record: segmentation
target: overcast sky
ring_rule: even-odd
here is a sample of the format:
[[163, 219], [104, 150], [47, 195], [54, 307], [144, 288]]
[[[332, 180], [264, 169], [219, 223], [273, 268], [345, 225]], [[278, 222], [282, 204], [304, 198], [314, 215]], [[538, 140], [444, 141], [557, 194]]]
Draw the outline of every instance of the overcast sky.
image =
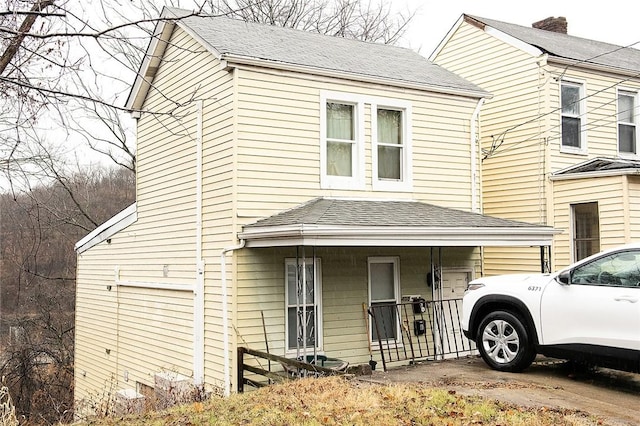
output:
[[553, 16], [564, 16], [568, 23], [568, 34], [575, 36], [626, 46], [638, 42], [634, 47], [640, 49], [640, 0], [611, 0], [600, 3], [574, 0], [531, 0], [527, 1], [509, 0], [439, 0], [435, 1], [413, 0], [392, 0], [394, 5], [400, 8], [403, 2], [411, 9], [419, 10], [402, 44], [415, 50], [428, 57], [463, 13], [525, 26], [530, 26], [534, 22]]

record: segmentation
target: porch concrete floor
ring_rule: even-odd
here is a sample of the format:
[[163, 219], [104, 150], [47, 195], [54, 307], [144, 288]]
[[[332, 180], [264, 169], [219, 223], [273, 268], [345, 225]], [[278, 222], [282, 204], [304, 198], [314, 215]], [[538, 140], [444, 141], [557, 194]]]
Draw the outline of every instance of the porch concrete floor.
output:
[[519, 405], [580, 410], [598, 417], [605, 425], [640, 425], [640, 374], [627, 373], [606, 369], [575, 373], [567, 362], [538, 357], [532, 366], [522, 373], [505, 373], [491, 370], [480, 357], [469, 357], [459, 359], [423, 362], [419, 364], [393, 368], [386, 372], [380, 371], [381, 366], [380, 362], [371, 376], [360, 376], [360, 380], [381, 383], [408, 382], [417, 382], [427, 386], [445, 388], [464, 395], [478, 395]]

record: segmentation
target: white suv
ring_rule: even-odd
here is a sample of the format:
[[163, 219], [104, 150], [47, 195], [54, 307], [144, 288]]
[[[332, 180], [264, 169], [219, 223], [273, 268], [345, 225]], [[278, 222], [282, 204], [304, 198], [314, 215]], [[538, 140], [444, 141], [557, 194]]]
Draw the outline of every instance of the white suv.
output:
[[464, 296], [462, 326], [465, 336], [475, 342], [485, 362], [495, 370], [518, 372], [528, 367], [538, 353], [551, 357], [574, 360], [580, 362], [640, 373], [640, 244], [632, 244], [595, 254], [553, 274], [505, 275], [478, 279], [470, 282]]

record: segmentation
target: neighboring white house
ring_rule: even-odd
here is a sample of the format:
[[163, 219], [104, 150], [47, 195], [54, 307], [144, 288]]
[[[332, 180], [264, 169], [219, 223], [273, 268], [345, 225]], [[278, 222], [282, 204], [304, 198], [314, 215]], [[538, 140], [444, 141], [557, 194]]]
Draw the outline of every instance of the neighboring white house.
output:
[[126, 105], [137, 118], [137, 202], [78, 243], [75, 388], [77, 405], [86, 408], [118, 389], [124, 394], [144, 394], [155, 385], [158, 372], [165, 381], [188, 378], [189, 383], [226, 394], [237, 390], [236, 348], [245, 346], [291, 357], [305, 350], [359, 364], [368, 362], [371, 335], [361, 306], [400, 302], [402, 295], [422, 295], [425, 299], [458, 297], [468, 279], [481, 273], [483, 246], [549, 246], [554, 232], [552, 228], [480, 215], [478, 116], [487, 92], [409, 50], [222, 18], [189, 16], [185, 10], [165, 9]]

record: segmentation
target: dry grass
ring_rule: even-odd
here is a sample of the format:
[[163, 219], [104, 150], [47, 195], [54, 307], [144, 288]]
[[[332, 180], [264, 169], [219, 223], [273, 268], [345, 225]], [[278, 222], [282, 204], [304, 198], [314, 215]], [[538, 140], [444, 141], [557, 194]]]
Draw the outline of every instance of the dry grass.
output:
[[189, 404], [165, 411], [137, 416], [96, 420], [84, 424], [99, 426], [124, 425], [134, 426], [153, 425], [435, 425], [595, 425], [600, 423], [585, 414], [573, 411], [523, 408], [476, 397], [466, 397], [447, 390], [429, 388], [416, 384], [378, 385], [335, 377], [316, 379], [304, 379], [280, 385], [276, 385], [228, 398], [215, 398], [205, 402]]

